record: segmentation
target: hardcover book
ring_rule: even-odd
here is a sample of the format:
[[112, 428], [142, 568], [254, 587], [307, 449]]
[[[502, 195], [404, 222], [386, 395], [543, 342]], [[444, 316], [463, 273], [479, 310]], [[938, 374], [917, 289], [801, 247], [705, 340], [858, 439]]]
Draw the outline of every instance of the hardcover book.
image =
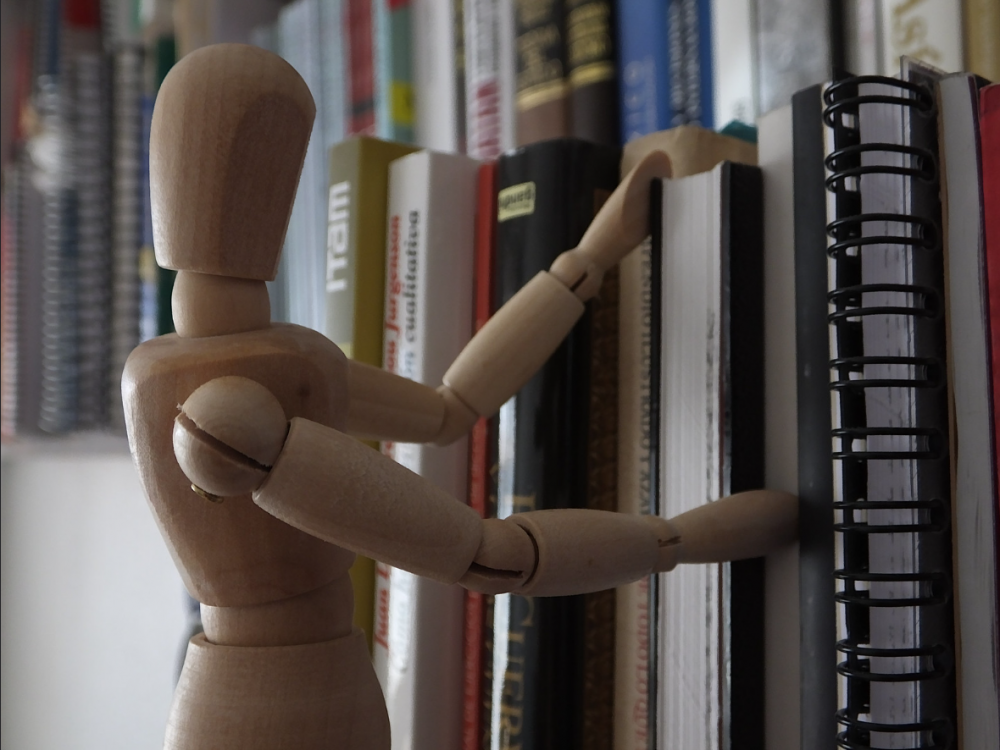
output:
[[[398, 159], [390, 165], [384, 351], [385, 369], [430, 386], [440, 384], [445, 373], [472, 335], [474, 242], [479, 163], [466, 156], [423, 151]], [[463, 717], [463, 670], [464, 592], [458, 585], [445, 585], [381, 563], [377, 564], [377, 602], [373, 663], [386, 697], [394, 750], [445, 750], [459, 748]], [[384, 443], [383, 452], [454, 497], [465, 499], [468, 485], [468, 441], [462, 440], [448, 446]]]
[[[492, 701], [487, 729], [493, 748], [544, 748], [554, 743], [577, 747], [582, 745], [584, 686], [584, 602], [582, 597], [538, 598], [499, 594], [494, 600], [492, 654]], [[498, 476], [497, 515], [502, 518], [519, 511], [582, 506], [587, 500], [589, 365], [591, 355], [590, 318], [586, 316], [541, 370], [501, 409], [498, 419]], [[618, 182], [620, 150], [568, 138], [527, 146], [502, 156], [497, 164], [498, 182], [496, 301], [500, 306], [541, 270], [547, 270], [557, 255], [576, 246], [600, 204]]]

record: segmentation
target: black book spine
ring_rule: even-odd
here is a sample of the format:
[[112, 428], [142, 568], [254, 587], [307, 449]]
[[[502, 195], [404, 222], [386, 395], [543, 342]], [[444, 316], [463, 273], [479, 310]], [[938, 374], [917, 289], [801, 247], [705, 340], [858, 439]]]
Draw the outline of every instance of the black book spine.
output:
[[794, 172], [794, 209], [798, 438], [800, 645], [801, 693], [801, 748], [829, 748], [836, 733], [837, 681], [835, 670], [836, 614], [834, 599], [833, 473], [831, 458], [831, 429], [829, 381], [829, 337], [827, 313], [826, 205], [821, 87], [817, 85], [796, 93], [792, 100]]
[[[730, 458], [727, 495], [764, 487], [764, 304], [763, 251], [763, 177], [759, 168], [726, 162], [722, 172], [722, 240], [723, 361], [727, 363], [726, 408], [729, 426], [726, 451]], [[734, 747], [749, 750], [764, 747], [764, 559], [755, 559], [730, 562], [731, 668], [731, 735]]]
[[[584, 597], [539, 598], [500, 594], [494, 600], [493, 695], [500, 695], [500, 704], [492, 706], [490, 726], [493, 747], [514, 748], [581, 747], [583, 693], [582, 678]], [[498, 420], [498, 517], [529, 510], [582, 507], [587, 497], [587, 417], [589, 396], [590, 320], [586, 315], [542, 369], [501, 410]], [[502, 304], [540, 271], [547, 270], [557, 255], [576, 246], [601, 203], [617, 184], [621, 150], [571, 139], [560, 139], [527, 147], [505, 154], [498, 162], [498, 211], [496, 281], [497, 305]]]

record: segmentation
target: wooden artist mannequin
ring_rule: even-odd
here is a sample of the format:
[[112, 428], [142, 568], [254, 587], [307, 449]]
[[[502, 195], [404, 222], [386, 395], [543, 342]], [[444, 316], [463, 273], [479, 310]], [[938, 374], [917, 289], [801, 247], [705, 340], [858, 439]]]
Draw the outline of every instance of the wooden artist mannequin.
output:
[[314, 116], [314, 104], [305, 84], [288, 64], [263, 50], [237, 45], [222, 45], [193, 52], [176, 65], [160, 89], [152, 124], [150, 164], [156, 254], [161, 265], [179, 270], [172, 303], [177, 333], [144, 343], [129, 358], [123, 382], [130, 445], [157, 522], [189, 591], [201, 602], [205, 632], [191, 640], [167, 730], [169, 748], [389, 748], [387, 715], [362, 634], [352, 627], [353, 598], [348, 570], [357, 552], [441, 581], [484, 591], [556, 596], [613, 587], [684, 562], [719, 561], [762, 554], [795, 535], [796, 501], [785, 494], [761, 491], [713, 503], [668, 522], [658, 518], [579, 510], [545, 511], [483, 521], [469, 507], [349, 436], [446, 444], [465, 434], [479, 415], [490, 415], [533, 374], [568, 333], [600, 285], [601, 275], [647, 234], [649, 180], [670, 174], [667, 156], [656, 153], [639, 164], [611, 197], [576, 250], [564, 254], [499, 312], [458, 358], [437, 390], [346, 359], [339, 349], [318, 333], [293, 325], [272, 325], [265, 280], [273, 279]]

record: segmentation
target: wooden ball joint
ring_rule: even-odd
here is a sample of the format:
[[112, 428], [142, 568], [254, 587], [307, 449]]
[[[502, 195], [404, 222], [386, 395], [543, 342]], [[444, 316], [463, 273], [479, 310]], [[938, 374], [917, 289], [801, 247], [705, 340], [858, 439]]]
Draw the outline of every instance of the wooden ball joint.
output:
[[489, 593], [574, 594], [617, 586], [686, 562], [720, 561], [761, 555], [795, 536], [796, 499], [764, 490], [716, 501], [672, 520], [584, 510], [542, 511], [483, 521], [472, 509], [352, 437], [446, 444], [465, 434], [479, 416], [489, 416], [530, 378], [571, 329], [605, 273], [648, 234], [648, 183], [671, 172], [663, 153], [651, 154], [630, 173], [601, 210], [578, 247], [562, 255], [500, 310], [470, 343], [435, 389], [351, 361], [322, 335], [296, 326], [271, 324], [265, 280], [273, 279], [315, 111], [309, 91], [290, 65], [268, 52], [239, 44], [200, 49], [181, 60], [164, 81], [153, 113], [150, 152], [154, 239], [159, 264], [179, 271], [172, 301], [177, 332], [145, 343], [132, 352], [122, 387], [130, 445], [151, 509], [186, 586], [201, 603], [205, 632], [191, 640], [169, 720], [165, 745], [170, 748], [389, 748], [386, 710], [362, 634], [352, 627], [353, 596], [347, 571], [357, 552], [415, 573]]

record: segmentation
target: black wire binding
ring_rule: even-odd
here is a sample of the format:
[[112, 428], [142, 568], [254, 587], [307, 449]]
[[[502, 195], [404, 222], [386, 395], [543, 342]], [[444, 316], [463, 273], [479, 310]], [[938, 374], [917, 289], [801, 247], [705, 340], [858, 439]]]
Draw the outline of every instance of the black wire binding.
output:
[[[856, 113], [859, 105], [876, 103], [893, 104], [914, 108], [923, 113], [929, 115], [934, 111], [934, 100], [932, 94], [919, 85], [908, 81], [882, 76], [858, 76], [839, 81], [828, 86], [824, 92], [823, 96], [826, 107], [823, 114], [823, 119], [826, 125], [831, 128], [839, 127], [835, 116], [842, 112]], [[853, 92], [861, 84], [879, 84], [891, 86], [909, 94], [911, 96], [875, 94], [849, 96], [844, 99], [839, 99], [839, 94], [845, 90]]]
[[[937, 388], [943, 384], [943, 374], [940, 360], [927, 357], [898, 357], [857, 356], [835, 358], [829, 363], [832, 373], [831, 390], [859, 390], [869, 388], [907, 387], [912, 388]], [[894, 365], [910, 368], [914, 375], [910, 378], [852, 378], [851, 373], [864, 373], [866, 365]]]
[[[845, 750], [869, 750], [871, 746], [871, 734], [914, 733], [929, 735], [931, 744], [921, 744], [912, 746], [906, 750], [947, 750], [954, 746], [954, 730], [949, 721], [935, 719], [923, 722], [900, 724], [888, 724], [865, 721], [850, 715], [846, 709], [839, 709], [836, 714], [838, 723], [849, 729], [836, 735], [837, 745]], [[848, 734], [856, 734], [861, 740], [853, 739]]]
[[[827, 251], [829, 256], [836, 259], [852, 255], [849, 249], [875, 245], [894, 245], [934, 251], [939, 248], [939, 234], [932, 223], [923, 218], [901, 214], [878, 214], [862, 214], [837, 219], [827, 224], [827, 234], [836, 241], [828, 246]], [[910, 235], [877, 235], [861, 236], [864, 223], [877, 221], [907, 225], [913, 228]]]
[[[933, 696], [954, 695], [954, 661], [949, 638], [940, 636], [939, 622], [950, 622], [951, 570], [928, 569], [929, 555], [950, 537], [951, 510], [947, 487], [925, 483], [925, 476], [944, 476], [940, 465], [948, 463], [947, 419], [928, 418], [924, 409], [944, 398], [946, 373], [943, 348], [929, 345], [943, 328], [943, 300], [937, 275], [926, 270], [940, 263], [941, 239], [935, 211], [926, 210], [936, 199], [939, 165], [928, 134], [932, 128], [936, 104], [929, 86], [875, 75], [837, 81], [825, 89], [823, 120], [833, 131], [835, 147], [825, 158], [827, 191], [833, 196], [834, 217], [827, 225], [832, 290], [828, 295], [831, 338], [836, 354], [830, 361], [832, 404], [838, 414], [832, 452], [840, 478], [833, 508], [838, 516], [833, 528], [841, 540], [842, 564], [834, 574], [838, 584], [835, 599], [842, 607], [846, 636], [835, 645], [842, 658], [835, 669], [846, 681], [845, 705], [836, 713], [843, 730], [836, 735], [836, 745], [845, 750], [869, 750], [873, 745], [912, 746], [912, 750], [949, 750], [955, 747], [954, 708], [942, 708]], [[871, 103], [908, 108], [914, 143], [862, 143], [861, 121]], [[895, 175], [906, 185], [907, 195], [925, 195], [924, 202], [906, 203], [908, 213], [862, 213], [862, 191], [868, 190], [865, 175]], [[875, 317], [904, 321], [913, 338], [904, 356], [866, 354], [863, 321]], [[917, 629], [904, 646], [871, 647], [872, 612], [892, 609], [913, 611]], [[915, 708], [912, 720], [895, 724], [874, 722], [873, 685], [890, 690], [892, 685], [913, 685]], [[862, 283], [862, 258], [888, 250], [901, 253], [911, 267], [912, 283]], [[898, 461], [915, 479], [913, 497], [870, 497], [869, 473], [886, 461]], [[913, 571], [872, 572], [868, 545], [887, 544], [886, 535], [913, 539]], [[905, 427], [868, 424], [868, 399], [882, 397], [875, 389], [884, 389], [889, 399], [894, 389], [910, 400], [912, 412]], [[864, 94], [864, 84], [881, 84], [892, 89]], [[891, 450], [871, 450], [882, 437]], [[880, 584], [891, 584], [887, 592], [879, 594]]]
[[[825, 166], [832, 173], [825, 182], [826, 189], [834, 192], [846, 179], [867, 174], [895, 174], [931, 182], [936, 181], [938, 176], [936, 160], [930, 150], [904, 145], [884, 143], [880, 144], [856, 144], [833, 151], [825, 159]], [[911, 166], [903, 166], [887, 164], [876, 164], [860, 165], [861, 157], [865, 153], [895, 153], [910, 157]], [[841, 161], [846, 162], [852, 166], [839, 166]]]

